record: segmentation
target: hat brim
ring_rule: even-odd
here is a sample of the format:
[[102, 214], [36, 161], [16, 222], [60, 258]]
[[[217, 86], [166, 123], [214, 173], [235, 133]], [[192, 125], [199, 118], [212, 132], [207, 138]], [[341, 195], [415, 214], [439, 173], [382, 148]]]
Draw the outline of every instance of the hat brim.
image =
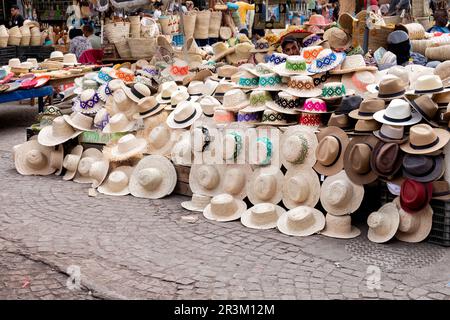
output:
[[73, 111], [78, 112], [85, 114], [93, 114], [97, 112], [104, 107], [105, 103], [102, 101], [97, 102], [94, 107], [89, 109], [84, 109], [81, 107], [80, 100], [77, 100], [74, 104], [72, 108]]
[[[278, 166], [271, 166], [265, 167], [261, 167], [254, 170], [247, 185], [247, 195], [250, 202], [254, 205], [265, 202], [267, 203], [278, 204], [282, 199], [282, 192], [283, 180], [284, 176]], [[257, 189], [255, 182], [258, 177], [263, 174], [268, 174], [274, 176], [276, 180], [276, 184], [275, 189], [273, 193], [269, 198], [265, 199], [261, 199], [255, 191]]]
[[195, 204], [191, 201], [186, 201], [181, 203], [182, 208], [183, 208], [189, 211], [198, 212], [203, 212], [207, 205], [207, 204], [204, 206], [199, 206]]
[[351, 73], [362, 71], [378, 71], [378, 68], [374, 66], [360, 66], [362, 67], [358, 67], [347, 69], [332, 70], [331, 69], [330, 74], [335, 75], [342, 75], [346, 74]]
[[166, 122], [169, 127], [173, 129], [181, 129], [186, 128], [192, 125], [196, 120], [200, 118], [203, 113], [201, 107], [199, 103], [194, 102], [195, 111], [195, 115], [189, 117], [190, 119], [189, 120], [182, 123], [176, 123], [174, 118], [175, 114], [174, 112], [170, 113], [168, 117], [167, 118]]
[[[304, 167], [312, 167], [316, 162], [315, 150], [316, 150], [318, 143], [317, 137], [313, 131], [300, 125], [288, 127], [281, 137], [280, 150], [280, 155], [281, 161], [285, 168], [289, 171], [289, 170], [300, 169]], [[283, 146], [287, 138], [298, 133], [299, 133], [306, 139], [308, 146], [308, 153], [303, 162], [298, 164], [293, 163], [288, 161], [285, 156], [283, 152]]]
[[147, 145], [147, 143], [145, 139], [140, 139], [138, 145], [134, 148], [124, 153], [120, 152], [118, 148], [118, 145], [113, 146], [110, 150], [110, 160], [113, 161], [119, 161], [126, 160], [131, 158], [142, 154], [146, 151]]
[[280, 232], [287, 235], [296, 236], [309, 236], [319, 232], [324, 229], [325, 225], [325, 217], [322, 212], [316, 209], [312, 208], [311, 207], [315, 220], [314, 224], [308, 228], [303, 230], [293, 230], [289, 228], [288, 223], [288, 215], [289, 211], [283, 214], [279, 219], [277, 223], [277, 227]]
[[127, 126], [119, 131], [113, 131], [111, 127], [111, 124], [109, 123], [103, 128], [102, 132], [105, 133], [116, 133], [127, 132], [131, 132], [134, 127], [136, 123], [136, 121], [130, 121]]
[[169, 140], [167, 143], [166, 142], [162, 148], [157, 148], [152, 145], [153, 144], [147, 143], [147, 151], [149, 154], [156, 155], [166, 156], [166, 157], [170, 156], [172, 148], [178, 140], [182, 132], [181, 130], [174, 130], [170, 129], [170, 133], [171, 135]]
[[160, 103], [156, 110], [151, 111], [153, 112], [143, 114], [137, 113], [133, 115], [133, 119], [136, 120], [141, 119], [145, 119], [159, 113], [159, 112], [163, 111], [166, 107], [165, 105], [161, 104]]
[[242, 214], [247, 210], [247, 205], [244, 201], [235, 199], [236, 203], [237, 203], [237, 207], [236, 211], [226, 216], [219, 216], [214, 214], [211, 210], [211, 206], [210, 204], [204, 209], [203, 214], [204, 217], [209, 220], [221, 222], [227, 222], [236, 220], [240, 219]]
[[318, 88], [317, 88], [310, 90], [301, 90], [293, 89], [288, 87], [283, 90], [281, 90], [285, 92], [296, 97], [307, 98], [311, 98], [318, 97], [322, 94], [322, 90]]
[[373, 132], [373, 135], [383, 142], [390, 143], [402, 144], [408, 141], [408, 137], [404, 137], [403, 139], [398, 140], [394, 139], [390, 139], [382, 137], [380, 134], [380, 130], [378, 130]]
[[[263, 230], [272, 229], [277, 227], [277, 224], [278, 218], [282, 216], [286, 211], [285, 209], [277, 205], [275, 205], [275, 210], [277, 215], [277, 219], [260, 224], [256, 223], [255, 222], [252, 218], [252, 208], [249, 209], [244, 212], [241, 217], [241, 224], [248, 228], [255, 229]], [[259, 205], [255, 205], [256, 208]]]
[[[18, 146], [15, 150], [14, 159], [15, 167], [18, 173], [22, 175], [49, 175], [55, 172], [57, 168], [52, 168], [50, 165], [50, 156], [52, 149], [51, 147], [44, 146], [40, 144], [35, 140], [30, 140]], [[47, 162], [45, 167], [37, 170], [30, 167], [26, 165], [26, 153], [31, 150], [35, 150], [37, 149], [46, 156]]]
[[[341, 215], [350, 214], [356, 211], [360, 206], [362, 202], [364, 195], [364, 187], [356, 184], [351, 181], [348, 177], [346, 173], [342, 170], [337, 174], [326, 178], [322, 185], [321, 192], [320, 201], [324, 209], [329, 213], [336, 215]], [[351, 199], [350, 199], [341, 205], [338, 205], [330, 203], [327, 198], [330, 195], [325, 193], [328, 186], [334, 182], [341, 180], [347, 180], [351, 185], [353, 189], [352, 195]]]
[[[78, 168], [78, 164], [81, 159], [81, 158], [83, 151], [83, 146], [79, 145], [75, 146], [70, 153], [71, 155], [75, 155], [77, 160], [76, 168], [77, 166]], [[72, 180], [75, 176], [77, 172], [77, 168], [73, 171], [67, 170], [66, 168], [66, 171], [63, 177], [63, 180], [67, 181]]]
[[272, 110], [276, 111], [280, 113], [292, 115], [297, 115], [301, 113], [301, 110], [297, 109], [293, 109], [283, 108], [278, 105], [273, 101], [268, 101], [267, 103], [266, 101], [266, 106]]
[[[151, 155], [143, 158], [136, 166], [130, 178], [129, 188], [132, 195], [139, 198], [155, 199], [159, 199], [164, 197], [172, 193], [175, 188], [177, 181], [177, 174], [174, 165], [167, 158], [160, 156], [155, 155]], [[162, 171], [163, 180], [156, 190], [148, 190], [139, 184], [139, 179], [138, 175], [140, 170], [148, 168], [155, 168], [155, 167]]]
[[314, 74], [326, 72], [332, 70], [341, 64], [344, 60], [346, 56], [346, 54], [344, 53], [335, 52], [335, 54], [337, 57], [336, 61], [332, 64], [323, 68], [318, 68], [313, 64], [311, 64], [308, 68], [308, 72]]
[[419, 155], [424, 154], [428, 154], [438, 150], [441, 149], [446, 146], [449, 140], [449, 134], [447, 130], [438, 128], [434, 128], [434, 130], [439, 139], [438, 143], [430, 148], [417, 150], [417, 149], [412, 148], [409, 142], [408, 142], [404, 144], [400, 145], [401, 150], [409, 154], [417, 154]]
[[429, 119], [427, 116], [421, 109], [414, 100], [406, 99], [411, 106], [416, 111], [420, 114], [421, 114], [423, 120], [424, 120], [431, 126], [435, 128], [439, 128], [440, 127], [438, 123], [436, 123], [433, 119]]
[[[299, 206], [306, 206], [314, 208], [319, 201], [320, 195], [320, 183], [319, 178], [316, 172], [312, 168], [305, 167], [295, 167], [287, 171], [284, 178], [283, 187], [282, 191], [283, 195], [282, 201], [286, 208], [293, 209]], [[289, 196], [288, 183], [289, 179], [298, 175], [301, 175], [307, 181], [309, 190], [308, 197], [305, 201], [299, 202], [293, 199]]]
[[320, 96], [319, 98], [325, 101], [333, 101], [337, 100], [342, 99], [349, 96], [355, 95], [355, 91], [351, 89], [346, 89], [346, 91], [344, 95], [335, 97], [328, 97]]
[[75, 131], [73, 134], [65, 136], [56, 137], [53, 133], [53, 129], [51, 125], [42, 128], [38, 135], [38, 139], [39, 143], [45, 146], [55, 146], [63, 143], [76, 137], [82, 133], [82, 131]]
[[90, 128], [86, 127], [83, 127], [73, 122], [69, 115], [63, 115], [65, 121], [71, 126], [75, 129], [77, 130], [84, 131], [95, 131], [95, 129], [91, 127]]
[[[420, 242], [426, 239], [430, 232], [432, 227], [433, 221], [433, 210], [430, 205], [426, 205], [423, 209], [414, 213], [414, 217], [418, 217], [420, 221], [420, 226], [416, 232], [412, 233], [406, 233], [398, 230], [395, 236], [398, 240], [406, 242], [415, 243]], [[404, 212], [404, 214], [409, 214], [411, 213]], [[401, 208], [400, 211], [404, 211]], [[401, 219], [401, 213], [400, 215], [400, 221]]]
[[425, 183], [432, 182], [439, 179], [444, 174], [445, 168], [444, 164], [444, 160], [442, 156], [436, 156], [434, 157], [433, 158], [434, 164], [433, 169], [430, 173], [429, 171], [426, 176], [417, 176], [415, 175], [411, 172], [407, 171], [403, 165], [403, 176], [410, 179], [415, 180], [415, 181]]
[[109, 168], [109, 162], [107, 159], [103, 159], [102, 161], [104, 164], [103, 169], [104, 167], [104, 169], [99, 179], [93, 178], [92, 179], [92, 188], [96, 188], [100, 186], [106, 178], [108, 174]]
[[[122, 190], [114, 190], [110, 188], [112, 187], [108, 184], [108, 180], [105, 180], [107, 181], [103, 183], [96, 189], [101, 193], [106, 195], [115, 196], [124, 196], [130, 194], [129, 185], [125, 186]], [[134, 169], [133, 167], [129, 166], [122, 166], [113, 170], [110, 174], [116, 171], [123, 171], [127, 176], [129, 180]]]
[[384, 118], [385, 113], [387, 109], [382, 109], [384, 110], [377, 111], [373, 116], [373, 117], [377, 122], [390, 125], [399, 126], [410, 126], [418, 123], [421, 121], [422, 117], [419, 113], [414, 110], [414, 112], [411, 112], [411, 119], [401, 122], [396, 122], [390, 121]]
[[239, 110], [239, 112], [244, 113], [253, 113], [262, 112], [266, 110], [267, 109], [266, 104], [262, 104], [262, 105], [255, 106], [251, 106], [251, 105]]
[[344, 169], [347, 175], [352, 182], [359, 185], [363, 185], [368, 184], [375, 181], [378, 177], [376, 173], [371, 169], [370, 164], [370, 158], [372, 155], [372, 152], [368, 160], [369, 171], [364, 174], [360, 174], [356, 172], [352, 166], [352, 163], [350, 157], [350, 153], [354, 145], [359, 144], [365, 144], [369, 146], [373, 150], [378, 142], [378, 139], [372, 135], [368, 135], [366, 136], [356, 136], [351, 139], [344, 153]]
[[317, 132], [318, 142], [320, 142], [325, 136], [331, 135], [337, 137], [341, 144], [341, 151], [338, 159], [330, 166], [325, 166], [317, 161], [313, 167], [315, 171], [326, 176], [332, 176], [338, 174], [344, 167], [344, 153], [349, 143], [349, 138], [347, 133], [341, 129], [336, 127], [327, 127]]
[[327, 227], [326, 224], [324, 230], [319, 232], [319, 234], [325, 236], [338, 239], [350, 239], [358, 237], [361, 233], [360, 229], [352, 225], [350, 231], [347, 233], [341, 233], [330, 230], [327, 230]]

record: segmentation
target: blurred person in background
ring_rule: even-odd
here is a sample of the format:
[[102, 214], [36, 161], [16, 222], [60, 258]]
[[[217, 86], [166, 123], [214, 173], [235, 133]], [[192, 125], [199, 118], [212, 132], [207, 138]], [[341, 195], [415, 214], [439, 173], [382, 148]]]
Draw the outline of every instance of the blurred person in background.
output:
[[78, 60], [84, 51], [92, 49], [91, 43], [90, 42], [87, 38], [83, 36], [83, 33], [81, 29], [74, 28], [69, 31], [70, 46], [69, 51], [70, 53], [74, 53], [76, 56]]

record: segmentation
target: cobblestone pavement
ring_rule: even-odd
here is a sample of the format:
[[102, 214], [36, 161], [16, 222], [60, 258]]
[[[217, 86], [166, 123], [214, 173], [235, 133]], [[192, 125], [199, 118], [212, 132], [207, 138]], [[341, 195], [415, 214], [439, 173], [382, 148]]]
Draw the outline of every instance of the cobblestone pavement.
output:
[[[385, 245], [376, 245], [367, 240], [363, 217], [355, 220], [362, 230], [361, 237], [350, 240], [337, 240], [318, 235], [305, 238], [288, 237], [275, 230], [261, 231], [244, 228], [239, 222], [219, 223], [208, 221], [198, 214], [198, 220], [192, 223], [182, 220], [183, 216], [192, 214], [180, 208], [179, 203], [186, 198], [176, 195], [157, 201], [128, 197], [88, 196], [86, 185], [63, 181], [58, 177], [27, 177], [17, 174], [12, 163], [10, 147], [24, 140], [23, 127], [30, 124], [35, 111], [26, 116], [18, 114], [24, 111], [23, 107], [6, 111], [0, 106], [0, 173], [2, 184], [0, 191], [0, 296], [12, 299], [35, 298], [94, 298], [234, 299], [446, 299], [450, 299], [450, 249], [426, 243], [410, 244], [395, 241]], [[69, 266], [79, 266], [81, 273], [81, 291], [76, 292], [64, 290]], [[371, 289], [372, 280], [376, 281], [378, 272], [380, 276], [379, 288]], [[30, 277], [31, 283], [26, 291], [19, 290]], [[33, 293], [34, 283], [38, 286], [40, 295]]]

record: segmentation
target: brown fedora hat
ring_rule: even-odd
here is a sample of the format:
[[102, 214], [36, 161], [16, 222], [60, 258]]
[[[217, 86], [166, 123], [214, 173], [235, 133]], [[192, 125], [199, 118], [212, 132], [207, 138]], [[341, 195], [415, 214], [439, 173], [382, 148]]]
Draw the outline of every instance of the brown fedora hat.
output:
[[348, 134], [355, 135], [372, 135], [374, 131], [376, 131], [380, 129], [381, 124], [379, 123], [375, 120], [358, 120], [355, 125], [354, 131]]
[[340, 128], [345, 131], [351, 130], [352, 128], [352, 126], [349, 118], [347, 114], [338, 114], [332, 113], [327, 124], [327, 126], [334, 126]]
[[433, 186], [432, 199], [443, 200], [450, 200], [450, 186], [448, 182], [444, 180], [436, 180], [438, 181], [433, 181], [432, 186]]
[[369, 98], [362, 101], [359, 108], [350, 112], [349, 115], [352, 118], [360, 120], [369, 120], [373, 119], [373, 114], [374, 116], [375, 112], [379, 111], [385, 108], [385, 101], [381, 99], [373, 98]]
[[422, 115], [423, 119], [427, 122], [433, 127], [439, 127], [439, 126], [434, 119], [435, 119], [439, 109], [438, 105], [435, 103], [429, 95], [423, 95], [413, 100], [408, 100], [408, 101], [413, 108]]
[[341, 129], [337, 127], [327, 127], [317, 133], [317, 136], [319, 143], [316, 149], [316, 157], [317, 161], [313, 168], [319, 173], [328, 176], [337, 174], [343, 169], [344, 163], [343, 164], [344, 153], [349, 142], [349, 139], [346, 133]]
[[401, 144], [405, 143], [408, 139], [408, 137], [404, 135], [405, 131], [403, 126], [396, 126], [387, 124], [383, 124], [380, 129], [381, 130], [374, 131], [373, 134], [380, 140], [387, 143], [391, 142], [394, 143]]
[[403, 175], [408, 178], [412, 179], [416, 181], [425, 183], [434, 181], [440, 178], [444, 173], [445, 168], [444, 165], [444, 160], [442, 155], [436, 156], [416, 155], [412, 155], [408, 154], [403, 157]]
[[406, 89], [405, 91], [406, 86], [399, 77], [395, 79], [386, 79], [381, 81], [379, 85], [378, 92], [378, 98], [385, 100], [391, 100], [397, 98], [403, 97], [405, 93]]
[[373, 150], [370, 162], [372, 170], [379, 176], [387, 180], [391, 180], [396, 174], [402, 166], [403, 154], [398, 144], [394, 143], [387, 143], [379, 141]]
[[372, 154], [374, 148], [378, 142], [377, 138], [373, 136], [360, 136], [352, 138], [345, 151], [344, 156], [344, 167], [345, 171], [352, 182], [359, 185], [369, 184], [377, 179], [377, 175], [371, 168], [370, 161]]

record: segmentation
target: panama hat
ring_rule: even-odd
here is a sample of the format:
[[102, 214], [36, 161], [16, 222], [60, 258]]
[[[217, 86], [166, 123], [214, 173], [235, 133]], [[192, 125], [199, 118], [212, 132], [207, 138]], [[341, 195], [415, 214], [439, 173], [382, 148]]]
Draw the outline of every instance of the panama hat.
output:
[[108, 174], [109, 168], [109, 160], [104, 157], [94, 162], [93, 162], [89, 170], [89, 177], [91, 177], [92, 181], [92, 188], [96, 188], [100, 186], [106, 178]]
[[295, 124], [295, 122], [289, 120], [291, 122], [289, 122], [286, 114], [275, 111], [271, 109], [265, 109], [262, 115], [262, 118], [260, 123], [255, 123], [255, 125], [264, 126], [272, 126], [276, 127], [281, 126], [289, 126]]
[[155, 96], [149, 96], [151, 97], [146, 97], [140, 100], [137, 105], [137, 113], [134, 114], [133, 117], [135, 120], [148, 118], [162, 111], [165, 107], [165, 105], [161, 104], [159, 104], [156, 100]]
[[393, 99], [385, 109], [376, 112], [373, 117], [376, 121], [384, 124], [388, 124], [398, 126], [406, 126], [413, 125], [419, 122], [422, 118], [421, 114], [412, 110], [410, 104], [406, 101], [402, 99]]
[[91, 114], [95, 113], [104, 106], [103, 102], [100, 98], [96, 90], [92, 89], [85, 89], [81, 94], [79, 98], [75, 102], [72, 108], [73, 110], [74, 111], [83, 113], [87, 114]]
[[347, 114], [340, 114], [332, 113], [328, 121], [327, 126], [334, 126], [339, 128], [347, 132], [348, 131], [352, 129], [350, 119]]
[[286, 76], [287, 77], [297, 75], [308, 75], [312, 74], [307, 71], [308, 64], [305, 59], [300, 55], [293, 55], [287, 57], [285, 62], [279, 64], [272, 67], [272, 71], [282, 76]]
[[169, 156], [173, 147], [177, 141], [179, 137], [183, 130], [174, 130], [170, 128], [164, 123], [162, 123], [151, 130], [147, 138], [146, 136], [148, 147], [148, 153], [151, 154], [166, 156]]
[[174, 111], [175, 109], [180, 103], [188, 101], [196, 102], [198, 98], [198, 97], [191, 97], [185, 88], [186, 87], [179, 87], [179, 89], [178, 89], [171, 94], [170, 103], [164, 110], [169, 111]]
[[307, 47], [318, 46], [327, 41], [325, 40], [323, 40], [321, 36], [313, 33], [302, 39], [302, 47], [305, 48]]
[[378, 93], [378, 98], [386, 100], [391, 100], [401, 98], [405, 95], [406, 91], [406, 84], [399, 78], [395, 76], [387, 77], [385, 79], [381, 80], [379, 84], [377, 90], [376, 88], [372, 90], [368, 86], [368, 90], [374, 93]]
[[399, 144], [403, 144], [404, 143], [408, 140], [407, 136], [405, 136], [405, 131], [403, 126], [396, 126], [385, 124], [383, 124], [379, 130], [373, 132], [374, 136], [375, 136], [380, 140], [384, 142], [391, 142]]
[[241, 130], [233, 130], [231, 126], [229, 129], [223, 132], [222, 137], [223, 146], [222, 151], [222, 159], [227, 163], [240, 163], [245, 160], [245, 150], [243, 147], [245, 143], [245, 133]]
[[104, 183], [98, 187], [98, 191], [103, 194], [107, 195], [116, 196], [122, 196], [126, 195], [130, 193], [129, 188], [129, 180], [134, 169], [133, 167], [129, 166], [121, 166], [116, 168], [109, 173], [108, 177]]
[[405, 143], [400, 146], [403, 151], [410, 154], [428, 154], [438, 150], [446, 146], [450, 138], [450, 134], [447, 130], [438, 128], [433, 128], [427, 124], [418, 124], [411, 127], [410, 130], [409, 142]]
[[101, 84], [105, 84], [108, 83], [113, 80], [113, 77], [110, 75], [113, 70], [113, 69], [108, 67], [104, 67], [99, 70], [94, 79], [95, 80], [99, 83]]
[[450, 84], [450, 61], [444, 61], [438, 65], [434, 70], [434, 74], [439, 76], [443, 83], [444, 87], [448, 87]]
[[253, 172], [251, 166], [247, 164], [227, 164], [223, 166], [222, 179], [222, 184], [221, 189], [223, 192], [231, 195], [235, 198], [243, 200], [247, 195], [247, 190], [246, 188], [248, 184]]
[[277, 222], [280, 216], [284, 214], [287, 211], [280, 206], [269, 203], [259, 203], [246, 211], [242, 214], [241, 219], [241, 223], [248, 228], [265, 230], [275, 228], [277, 227]]
[[162, 198], [172, 193], [177, 183], [177, 173], [172, 163], [165, 157], [157, 155], [151, 155], [145, 157], [139, 161], [132, 173], [129, 184], [130, 193], [135, 197], [153, 199], [157, 199]]
[[344, 153], [349, 142], [349, 139], [347, 135], [342, 129], [335, 127], [328, 127], [321, 130], [317, 135], [318, 141], [319, 143], [316, 149], [315, 153], [317, 161], [313, 168], [319, 173], [328, 176], [336, 174], [343, 169], [344, 165], [343, 161]]
[[30, 140], [17, 146], [14, 151], [14, 161], [17, 172], [23, 175], [49, 175], [57, 171], [60, 173], [62, 168], [64, 153], [63, 155], [63, 150], [60, 146], [57, 149], [41, 145], [37, 140]]
[[325, 227], [319, 234], [329, 237], [341, 239], [347, 239], [354, 238], [360, 235], [361, 231], [356, 227], [351, 224], [351, 215], [345, 215], [339, 216], [328, 213], [325, 217]]
[[412, 155], [406, 154], [403, 159], [403, 176], [407, 178], [415, 180], [415, 181], [427, 183], [428, 182], [432, 182], [439, 179], [444, 173], [445, 168], [444, 163], [444, 158], [440, 155], [436, 156], [416, 155]]
[[322, 212], [316, 209], [310, 207], [304, 206], [299, 206], [284, 213], [279, 219], [277, 223], [277, 227], [279, 231], [285, 234], [295, 236], [308, 236], [320, 232], [325, 226], [325, 218]]
[[[423, 94], [436, 93], [444, 91], [444, 87], [441, 78], [437, 75], [423, 75], [418, 77], [414, 83], [414, 90], [408, 91], [407, 94]], [[446, 92], [449, 89], [445, 89]]]
[[378, 142], [377, 138], [371, 135], [369, 136], [358, 136], [351, 139], [344, 153], [344, 168], [347, 175], [353, 183], [360, 185], [368, 184], [375, 181], [378, 177], [374, 171], [371, 168], [370, 162], [373, 150]]
[[104, 127], [103, 132], [106, 133], [111, 133], [128, 132], [132, 131], [136, 124], [136, 121], [129, 121], [125, 114], [121, 113], [116, 113], [116, 114], [112, 116], [109, 120], [108, 124]]
[[300, 75], [302, 76], [292, 76], [289, 80], [287, 86], [283, 91], [294, 96], [299, 97], [307, 98], [316, 97], [320, 96], [322, 91], [319, 88], [315, 87], [313, 78], [306, 76]]
[[226, 92], [225, 93], [223, 99], [222, 109], [229, 111], [237, 112], [238, 111], [250, 105], [250, 104], [249, 100], [247, 96], [242, 90], [238, 89], [233, 89]]
[[[128, 118], [133, 118], [135, 113], [138, 108], [137, 103], [130, 99], [122, 88], [114, 91], [112, 95], [112, 99], [107, 101], [106, 108], [110, 109], [111, 115], [116, 115], [114, 114], [122, 113]], [[113, 103], [110, 105], [108, 104]]]
[[181, 82], [185, 79], [184, 78], [193, 76], [193, 73], [189, 71], [189, 64], [181, 59], [175, 58], [173, 64], [164, 69], [161, 73], [161, 75], [165, 77], [169, 77], [175, 81], [177, 82]]
[[400, 148], [398, 143], [393, 142], [389, 142], [379, 141], [376, 145], [372, 152], [370, 160], [371, 167], [375, 174], [381, 177], [389, 180], [393, 178], [400, 169], [402, 165], [403, 157], [403, 153]]
[[181, 203], [181, 206], [188, 211], [203, 212], [207, 205], [209, 205], [212, 198], [209, 196], [193, 193], [192, 197], [190, 201], [185, 201]]
[[345, 74], [354, 72], [365, 71], [378, 71], [377, 67], [373, 66], [367, 66], [365, 62], [364, 57], [360, 54], [356, 54], [358, 55], [349, 55], [345, 57], [345, 59], [341, 65], [334, 69], [329, 72], [332, 74]]
[[[171, 153], [170, 158], [174, 164], [179, 165], [187, 166], [191, 166], [192, 162], [192, 148], [191, 135], [190, 131], [186, 130], [181, 133], [181, 134], [177, 141], [173, 147]], [[190, 183], [191, 187], [192, 189], [192, 185]]]
[[381, 99], [373, 98], [367, 98], [362, 101], [358, 109], [354, 110], [349, 113], [349, 116], [354, 119], [363, 120], [369, 120], [373, 119], [373, 115], [377, 112], [384, 109], [385, 107], [385, 101]]
[[276, 166], [271, 165], [271, 166], [257, 168], [252, 174], [249, 181], [247, 185], [247, 195], [251, 203], [253, 204], [264, 203], [262, 202], [277, 204], [281, 201], [282, 197], [282, 192], [283, 174], [280, 169]]
[[347, 88], [345, 86], [342, 82], [328, 82], [323, 84], [322, 91], [322, 95], [321, 93], [320, 98], [327, 101], [331, 101], [340, 99], [346, 96], [350, 96], [356, 93], [354, 91]]
[[78, 168], [78, 165], [81, 159], [83, 151], [83, 146], [79, 145], [77, 145], [72, 149], [70, 153], [66, 155], [63, 161], [63, 166], [66, 170], [66, 171], [63, 177], [63, 180], [68, 181], [68, 180], [72, 180], [77, 172]]
[[323, 49], [312, 62], [307, 69], [310, 73], [316, 74], [329, 71], [339, 66], [344, 60], [347, 54], [343, 53], [334, 52], [330, 49]]
[[53, 120], [52, 124], [41, 129], [38, 135], [38, 140], [41, 145], [48, 146], [56, 146], [76, 137], [82, 133], [82, 131], [76, 130], [68, 124], [65, 120], [63, 116], [59, 116]]
[[317, 98], [310, 98], [306, 99], [301, 110], [302, 114], [319, 114], [332, 113], [332, 111], [328, 110], [328, 108], [326, 102], [321, 99]]
[[162, 83], [160, 86], [160, 92], [156, 97], [157, 102], [161, 104], [165, 104], [170, 103], [171, 96], [174, 92], [178, 90], [178, 87], [175, 81], [169, 81]]
[[93, 164], [99, 161], [104, 160], [104, 154], [100, 150], [93, 148], [88, 148], [83, 151], [81, 158], [78, 164], [77, 171], [73, 180], [75, 182], [83, 184], [87, 184], [94, 183], [94, 179], [90, 175], [90, 170]]
[[225, 43], [226, 42], [216, 42], [216, 43], [212, 45], [213, 52], [214, 54], [210, 60], [213, 61], [217, 62], [229, 55], [235, 52], [236, 48], [237, 47], [233, 47], [229, 48]]
[[277, 74], [273, 73], [267, 73], [269, 74], [264, 74], [259, 76], [258, 87], [260, 90], [271, 91], [279, 91], [285, 88], [286, 86], [283, 82], [281, 77]]
[[245, 70], [243, 70], [233, 75], [233, 77], [238, 79], [235, 88], [243, 89], [247, 89], [249, 90], [257, 88], [259, 83], [259, 77]]
[[399, 211], [395, 203], [389, 202], [384, 205], [378, 210], [370, 214], [367, 220], [367, 223], [369, 227], [368, 234], [368, 239], [373, 242], [378, 243], [384, 243], [388, 241], [394, 237], [399, 227], [400, 219]]
[[166, 121], [169, 127], [175, 129], [179, 129], [186, 128], [192, 125], [196, 120], [200, 118], [202, 114], [202, 110], [200, 104], [196, 102], [190, 101], [184, 101], [179, 104], [175, 109], [168, 117]]
[[271, 98], [266, 100], [265, 105], [269, 108], [280, 113], [296, 115], [300, 113], [301, 99], [285, 92], [281, 91], [282, 92], [278, 92], [277, 96], [274, 102]]
[[212, 77], [211, 75], [211, 79], [220, 81], [221, 80], [231, 80], [231, 77], [239, 71], [238, 67], [233, 66], [229, 65], [223, 65], [225, 66], [218, 67], [215, 74]]
[[265, 110], [267, 106], [268, 102], [272, 102], [272, 98], [270, 92], [262, 90], [256, 89], [250, 93], [249, 101], [249, 105], [248, 106], [244, 108], [239, 110], [239, 112], [244, 113], [250, 113], [261, 112]]
[[288, 170], [299, 167], [312, 167], [316, 162], [315, 150], [316, 150], [318, 143], [316, 135], [310, 130], [308, 130], [301, 126], [290, 126], [283, 134], [281, 138], [280, 151], [281, 160], [283, 164]]
[[344, 74], [341, 79], [342, 82], [346, 89], [354, 91], [357, 94], [364, 96], [369, 96], [370, 92], [368, 90], [369, 86], [377, 85], [379, 76], [379, 72], [367, 71], [356, 71], [356, 72]]
[[133, 71], [128, 68], [124, 67], [120, 67], [116, 69], [112, 68], [109, 75], [114, 79], [119, 79], [126, 83], [126, 84], [130, 84], [134, 82], [135, 78], [135, 75]]
[[136, 83], [132, 85], [131, 84], [131, 87], [126, 86], [123, 82], [122, 88], [127, 96], [133, 101], [137, 103], [142, 99], [150, 96], [151, 94], [150, 88], [144, 84], [140, 83]]
[[337, 27], [331, 27], [324, 32], [323, 37], [324, 40], [328, 41], [330, 48], [334, 50], [340, 50], [344, 49], [344, 50], [349, 48], [352, 42], [352, 37], [348, 35], [347, 34], [346, 32], [341, 29]]
[[132, 134], [127, 134], [122, 136], [118, 141], [110, 146], [104, 148], [104, 152], [108, 155], [109, 160], [114, 161], [121, 161], [140, 156], [146, 151], [147, 145], [147, 141], [142, 138], [136, 138], [136, 136]]
[[221, 193], [221, 188], [223, 176], [222, 173], [222, 167], [215, 165], [208, 165], [204, 164], [198, 165], [192, 165], [189, 177], [189, 184], [193, 193], [196, 193], [211, 196], [215, 196]]
[[[81, 95], [85, 90], [91, 89], [95, 91], [97, 91], [99, 87], [98, 83], [94, 80], [86, 78], [76, 78], [75, 80], [75, 84], [76, 86], [73, 92], [73, 93], [77, 95]], [[89, 99], [89, 98], [90, 97], [86, 98]]]
[[215, 108], [219, 107], [223, 106], [222, 105], [217, 99], [212, 96], [204, 96], [199, 102], [202, 109], [203, 113], [206, 117], [211, 118], [214, 116], [214, 112]]
[[224, 222], [236, 220], [240, 219], [242, 214], [247, 210], [247, 206], [245, 202], [234, 198], [228, 194], [219, 194], [211, 199], [211, 202], [206, 207], [203, 212], [204, 217], [209, 220]]
[[413, 213], [409, 213], [402, 209], [399, 210], [400, 221], [397, 233], [396, 232], [395, 236], [398, 240], [406, 242], [414, 243], [423, 241], [429, 234], [431, 230], [433, 222], [433, 210], [430, 205], [426, 205], [424, 208], [419, 211]]
[[63, 115], [65, 121], [71, 126], [75, 129], [83, 131], [94, 131], [93, 124], [93, 118], [89, 116], [83, 114], [79, 112], [74, 112], [70, 115]]
[[422, 118], [429, 124], [434, 127], [439, 127], [435, 120], [438, 113], [439, 107], [432, 99], [429, 95], [424, 94], [413, 100], [407, 100], [411, 105], [417, 112], [421, 114]]
[[381, 123], [378, 122], [372, 119], [373, 120], [357, 120], [357, 121], [354, 127], [354, 130], [348, 133], [350, 135], [355, 136], [359, 135], [368, 136], [372, 135], [374, 131], [378, 131], [381, 127]]
[[364, 196], [364, 187], [353, 183], [348, 177], [344, 171], [342, 171], [337, 174], [326, 178], [322, 185], [320, 199], [320, 201], [324, 209], [329, 213], [336, 215], [341, 215], [350, 214], [357, 210], [360, 206]]
[[286, 208], [291, 209], [300, 206], [304, 206], [315, 207], [319, 200], [320, 196], [320, 182], [318, 176], [315, 171], [307, 167], [298, 168], [296, 167], [287, 171], [285, 176], [282, 190], [283, 196], [282, 200]]

